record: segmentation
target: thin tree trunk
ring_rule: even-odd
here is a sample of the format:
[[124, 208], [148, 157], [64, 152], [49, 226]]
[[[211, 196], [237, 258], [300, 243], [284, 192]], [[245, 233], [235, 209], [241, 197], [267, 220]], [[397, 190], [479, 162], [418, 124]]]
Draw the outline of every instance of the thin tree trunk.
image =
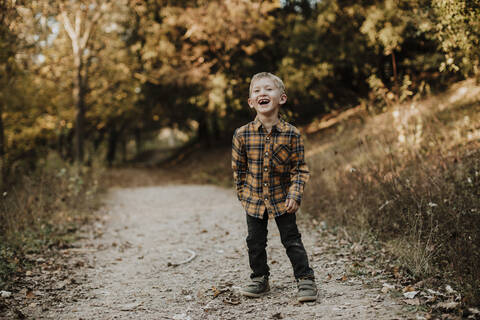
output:
[[122, 152], [122, 163], [126, 163], [127, 161], [127, 137], [123, 136], [121, 140]]
[[139, 155], [143, 150], [143, 144], [142, 133], [141, 129], [137, 127], [134, 131], [135, 136], [136, 154]]
[[395, 56], [394, 50], [393, 49], [391, 54], [392, 58], [392, 64], [394, 80], [394, 90], [397, 104], [399, 101], [399, 91], [397, 75], [396, 57]]
[[85, 95], [84, 80], [82, 74], [83, 65], [81, 57], [77, 56], [75, 59], [76, 75], [74, 82], [73, 96], [75, 102], [76, 110], [75, 138], [75, 161], [81, 164], [84, 158], [84, 127], [85, 105], [84, 103], [85, 99]]
[[5, 151], [5, 137], [4, 133], [3, 116], [3, 103], [4, 102], [0, 101], [0, 177], [3, 182], [6, 177], [6, 170]]
[[116, 152], [117, 149], [118, 135], [117, 131], [115, 127], [112, 127], [109, 132], [108, 140], [107, 157], [107, 162], [110, 167], [112, 166], [115, 160]]
[[203, 144], [208, 148], [211, 146], [210, 143], [210, 137], [211, 135], [209, 125], [209, 121], [208, 116], [206, 112], [203, 112], [198, 121], [199, 121], [198, 132], [197, 130], [198, 141]]

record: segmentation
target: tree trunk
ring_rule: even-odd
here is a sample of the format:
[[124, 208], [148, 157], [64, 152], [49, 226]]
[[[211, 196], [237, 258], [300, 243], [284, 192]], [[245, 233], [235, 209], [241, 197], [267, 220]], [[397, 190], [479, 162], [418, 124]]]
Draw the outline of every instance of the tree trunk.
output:
[[65, 143], [64, 142], [65, 138], [64, 129], [62, 128], [59, 133], [57, 139], [57, 149], [60, 156], [64, 161], [66, 159], [66, 155], [64, 151], [64, 147]]
[[137, 127], [136, 129], [135, 127], [134, 133], [135, 137], [136, 153], [138, 156], [143, 150], [143, 144], [142, 133], [141, 129]]
[[117, 145], [118, 139], [118, 135], [117, 131], [115, 127], [112, 127], [110, 130], [108, 139], [107, 158], [107, 162], [110, 167], [112, 166], [115, 160]]
[[5, 149], [5, 139], [3, 121], [3, 103], [4, 102], [0, 101], [0, 177], [2, 182], [6, 177], [6, 168]]
[[210, 138], [211, 140], [211, 144], [213, 144], [221, 140], [221, 133], [219, 121], [219, 117], [216, 112], [212, 117], [211, 119], [212, 123], [212, 133]]
[[122, 155], [122, 163], [126, 163], [127, 161], [127, 137], [125, 136], [121, 138]]
[[98, 132], [98, 134], [93, 141], [93, 148], [95, 154], [98, 150], [100, 146], [103, 141], [105, 133], [105, 131], [106, 130], [102, 129]]
[[208, 121], [208, 117], [206, 112], [203, 112], [198, 121], [199, 121], [198, 132], [197, 130], [198, 141], [203, 144], [208, 148], [211, 146], [210, 143], [210, 135], [211, 137], [210, 130]]
[[75, 103], [76, 109], [75, 139], [75, 161], [78, 163], [83, 163], [84, 155], [84, 128], [85, 106], [85, 87], [84, 80], [82, 74], [83, 64], [80, 52], [75, 58], [76, 76], [74, 80], [73, 98]]
[[392, 64], [394, 80], [394, 90], [396, 99], [396, 103], [400, 102], [399, 101], [399, 91], [397, 75], [396, 57], [395, 56], [394, 50], [393, 49], [391, 54], [392, 58]]

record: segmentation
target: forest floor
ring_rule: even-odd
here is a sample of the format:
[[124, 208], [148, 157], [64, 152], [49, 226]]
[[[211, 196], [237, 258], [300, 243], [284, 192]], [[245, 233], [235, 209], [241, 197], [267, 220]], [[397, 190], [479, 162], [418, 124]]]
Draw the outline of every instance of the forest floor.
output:
[[[107, 193], [103, 208], [97, 212], [95, 224], [83, 227], [79, 239], [70, 247], [55, 253], [29, 257], [34, 264], [17, 291], [13, 293], [4, 309], [6, 318], [51, 319], [356, 319], [424, 319], [425, 313], [395, 288], [395, 278], [374, 264], [381, 252], [358, 253], [357, 247], [321, 223], [298, 212], [299, 227], [313, 268], [316, 274], [319, 291], [317, 302], [300, 304], [295, 300], [296, 288], [291, 267], [281, 243], [276, 225], [270, 221], [268, 253], [271, 270], [271, 292], [258, 300], [239, 296], [237, 289], [248, 281], [249, 270], [245, 239], [246, 231], [245, 215], [232, 190], [215, 186], [169, 183], [155, 186], [112, 188]], [[162, 171], [149, 170], [136, 175], [152, 173], [161, 175]]]

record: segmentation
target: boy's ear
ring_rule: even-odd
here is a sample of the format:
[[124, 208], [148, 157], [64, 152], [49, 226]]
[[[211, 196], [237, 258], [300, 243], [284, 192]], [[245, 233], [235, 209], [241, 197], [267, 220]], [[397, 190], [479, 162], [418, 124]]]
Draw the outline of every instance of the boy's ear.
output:
[[282, 93], [280, 97], [279, 104], [282, 105], [286, 103], [287, 99], [287, 95], [284, 93]]
[[254, 108], [253, 100], [250, 98], [248, 98], [248, 103], [250, 107], [250, 108]]

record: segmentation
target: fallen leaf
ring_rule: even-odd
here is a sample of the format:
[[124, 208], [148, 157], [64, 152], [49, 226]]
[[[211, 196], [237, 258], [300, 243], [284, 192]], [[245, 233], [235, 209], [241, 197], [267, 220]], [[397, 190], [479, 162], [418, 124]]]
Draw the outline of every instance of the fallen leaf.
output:
[[402, 290], [402, 292], [410, 292], [415, 291], [415, 288], [409, 285], [409, 286], [404, 287]]
[[11, 292], [7, 291], [0, 291], [0, 296], [3, 298], [9, 298], [12, 294]]
[[441, 292], [430, 289], [427, 289], [427, 291], [431, 294], [436, 295], [443, 296], [443, 294]]
[[434, 308], [439, 309], [449, 310], [453, 310], [457, 308], [459, 304], [458, 302], [451, 301], [449, 302], [443, 302], [437, 303], [434, 307]]
[[446, 285], [445, 288], [447, 292], [447, 293], [451, 293], [450, 294], [457, 292], [449, 285]]
[[342, 277], [335, 279], [338, 281], [345, 281], [349, 278], [345, 275], [342, 276]]
[[395, 286], [393, 285], [387, 284], [389, 283], [384, 283], [382, 288], [381, 291], [383, 293], [388, 293], [390, 291], [395, 289]]
[[468, 308], [468, 310], [471, 314], [476, 315], [480, 315], [480, 310], [476, 308], [471, 307], [473, 308]]
[[412, 299], [420, 292], [418, 291], [409, 291], [411, 292], [407, 292], [403, 293], [403, 296], [408, 299]]
[[28, 276], [32, 276], [32, 271], [28, 270], [30, 271], [26, 271], [25, 275]]
[[25, 294], [26, 298], [30, 299], [34, 297], [35, 295], [33, 291], [34, 290], [27, 290], [26, 295]]
[[214, 299], [215, 298], [222, 293], [214, 286], [212, 286], [212, 290], [214, 295]]
[[395, 278], [399, 278], [401, 277], [400, 270], [398, 266], [395, 266], [393, 269], [393, 274]]

